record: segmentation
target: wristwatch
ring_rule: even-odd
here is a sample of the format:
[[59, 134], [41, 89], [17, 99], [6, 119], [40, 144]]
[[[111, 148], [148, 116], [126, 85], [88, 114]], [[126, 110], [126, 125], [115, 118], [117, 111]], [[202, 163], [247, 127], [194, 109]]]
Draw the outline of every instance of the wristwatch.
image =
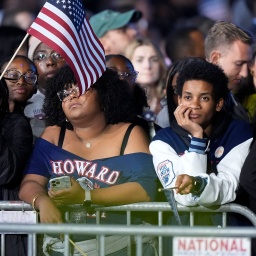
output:
[[84, 207], [90, 207], [92, 203], [91, 198], [91, 191], [89, 189], [85, 189], [85, 198], [83, 204]]
[[193, 186], [192, 190], [192, 194], [200, 194], [204, 188], [205, 186], [205, 185], [202, 178], [198, 176], [197, 176], [195, 177], [194, 178]]

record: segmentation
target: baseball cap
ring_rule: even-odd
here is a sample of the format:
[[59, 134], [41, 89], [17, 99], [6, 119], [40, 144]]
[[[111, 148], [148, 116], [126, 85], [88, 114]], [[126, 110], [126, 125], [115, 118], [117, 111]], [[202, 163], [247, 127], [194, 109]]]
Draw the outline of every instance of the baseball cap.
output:
[[142, 16], [142, 12], [134, 9], [123, 13], [117, 12], [110, 10], [105, 10], [96, 14], [92, 16], [91, 17], [89, 21], [97, 37], [101, 37], [108, 31], [124, 27], [125, 26], [129, 23], [132, 22], [137, 22]]

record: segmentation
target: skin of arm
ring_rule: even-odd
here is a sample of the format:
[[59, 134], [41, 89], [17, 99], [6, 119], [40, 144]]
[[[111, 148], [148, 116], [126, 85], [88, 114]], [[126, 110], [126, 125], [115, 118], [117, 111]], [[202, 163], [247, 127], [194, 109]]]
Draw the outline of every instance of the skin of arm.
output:
[[[128, 183], [121, 184], [106, 188], [94, 189], [96, 190], [91, 190], [91, 197], [93, 204], [106, 205], [106, 206], [111, 205], [119, 205], [145, 201], [149, 201], [150, 199], [146, 192], [141, 185], [136, 182], [126, 182]], [[60, 205], [78, 204], [82, 204], [85, 198], [85, 194], [83, 189], [78, 182], [71, 178], [71, 184], [72, 184], [71, 188], [55, 192], [51, 190], [48, 191], [49, 196], [55, 204]]]
[[[188, 107], [184, 105], [180, 104], [176, 109], [174, 113], [174, 115], [178, 124], [184, 129], [188, 131], [193, 137], [198, 138], [203, 138], [203, 129], [199, 124], [195, 123], [189, 118], [189, 114], [190, 114], [192, 110]], [[176, 194], [180, 194], [183, 195], [192, 193], [194, 186], [195, 177], [185, 174], [180, 174], [182, 175], [178, 175], [175, 183], [175, 187], [177, 187], [176, 192]]]
[[[192, 110], [188, 107], [182, 104], [180, 104], [176, 109], [174, 112], [174, 115], [178, 124], [184, 129], [190, 133], [193, 137], [199, 138], [203, 138], [203, 128], [198, 124], [190, 120], [189, 115], [190, 114]], [[193, 188], [194, 181], [194, 177], [184, 174], [180, 175], [178, 175], [175, 183], [175, 187], [177, 187], [176, 192], [176, 194], [188, 194], [192, 192]]]
[[[231, 202], [235, 200], [239, 177], [242, 166], [248, 152], [251, 141], [251, 139], [248, 139], [230, 150], [226, 156], [218, 163], [217, 168], [218, 174], [206, 174], [206, 155], [198, 154], [186, 151], [183, 155], [179, 156], [170, 145], [160, 140], [153, 141], [150, 145], [150, 150], [153, 155], [153, 159], [156, 171], [162, 184], [165, 188], [179, 186], [180, 182], [176, 185], [176, 181], [180, 175], [184, 175], [180, 179], [187, 179], [186, 175], [193, 176], [191, 177], [199, 176], [203, 178], [207, 178], [207, 183], [201, 195], [195, 199], [190, 195], [188, 190], [181, 191], [182, 195], [176, 193], [176, 200], [180, 203], [184, 205], [190, 206], [198, 204], [206, 206], [207, 205], [218, 205]], [[250, 126], [246, 124], [246, 126], [236, 127], [236, 130], [230, 138], [230, 143], [243, 132], [250, 134]], [[168, 175], [169, 179], [167, 184], [163, 178], [162, 172], [165, 166], [168, 168]], [[187, 183], [189, 188], [190, 180]]]
[[[34, 174], [27, 174], [22, 181], [20, 192], [19, 194], [20, 198], [28, 203], [32, 204], [33, 199], [38, 193], [42, 193], [43, 195], [38, 197], [35, 202], [35, 208], [39, 209], [40, 213], [40, 221], [43, 223], [62, 223], [61, 213], [55, 205], [82, 204], [85, 198], [85, 194], [83, 189], [78, 182], [71, 178], [72, 187], [70, 188], [55, 192], [51, 190], [47, 192], [46, 188], [48, 183], [48, 178]], [[150, 201], [150, 197], [141, 185], [136, 182], [129, 182], [106, 188], [102, 188], [90, 191], [93, 204], [114, 205], [118, 205], [137, 202], [145, 202]], [[136, 126], [132, 131], [124, 154], [127, 154], [137, 152], [142, 152], [149, 153], [148, 147], [149, 143], [147, 136], [141, 128]], [[41, 137], [48, 138], [50, 137], [49, 133], [52, 132], [52, 141], [57, 142], [55, 141], [57, 130], [55, 126], [50, 130], [49, 126]]]
[[[91, 196], [93, 204], [114, 205], [119, 205], [138, 202], [147, 202], [151, 200], [147, 193], [144, 189], [139, 183], [135, 182], [126, 182], [128, 183], [121, 184], [106, 188], [102, 188], [95, 190], [91, 190]], [[72, 204], [76, 203], [79, 204], [83, 203], [85, 196], [84, 191], [81, 187], [78, 182], [73, 179], [71, 179], [72, 184], [71, 188], [56, 192], [49, 190], [49, 195], [52, 200], [58, 204]], [[127, 154], [137, 152], [142, 152], [150, 154], [149, 149], [149, 143], [148, 138], [144, 131], [139, 126], [135, 126], [132, 131], [126, 148], [124, 153]]]
[[19, 195], [20, 199], [21, 199], [28, 203], [32, 204], [32, 202], [35, 196], [40, 193], [41, 194], [43, 194], [37, 198], [35, 202], [35, 208], [39, 210], [40, 212], [40, 222], [43, 223], [61, 223], [63, 222], [60, 211], [57, 208], [52, 200], [47, 196], [47, 192], [46, 188], [48, 181], [49, 180], [45, 177], [40, 175], [32, 174], [27, 174], [24, 178], [21, 184]]

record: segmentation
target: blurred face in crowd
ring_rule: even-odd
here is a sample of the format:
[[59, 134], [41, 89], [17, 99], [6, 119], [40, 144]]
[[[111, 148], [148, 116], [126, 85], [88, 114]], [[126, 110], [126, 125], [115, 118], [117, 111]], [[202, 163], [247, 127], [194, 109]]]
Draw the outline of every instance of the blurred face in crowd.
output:
[[67, 64], [64, 58], [54, 50], [45, 44], [44, 43], [40, 43], [38, 47], [36, 49], [33, 57], [33, 61], [36, 66], [39, 77], [38, 78], [38, 87], [40, 91], [44, 93], [44, 91], [46, 88], [46, 83], [48, 79], [52, 77], [63, 67], [67, 65]]
[[131, 87], [132, 91], [134, 89], [135, 81], [137, 76], [137, 72], [134, 69], [130, 62], [123, 58], [117, 56], [110, 59], [106, 62], [106, 67], [114, 70], [118, 72], [120, 79], [124, 79], [128, 82]]
[[139, 72], [137, 80], [138, 83], [142, 85], [146, 85], [155, 84], [159, 80], [160, 72], [160, 61], [156, 51], [155, 50], [152, 46], [148, 45], [141, 45], [143, 46], [139, 46], [135, 49], [131, 59], [132, 62], [135, 70]]
[[105, 55], [112, 54], [124, 54], [125, 50], [130, 43], [138, 36], [138, 30], [135, 24], [130, 24], [122, 28], [108, 31], [103, 37], [99, 38], [103, 46], [105, 51]]
[[32, 12], [26, 11], [20, 11], [20, 12], [16, 14], [15, 19], [15, 21], [19, 27], [25, 30], [27, 30], [29, 27], [33, 22], [35, 18]]
[[227, 48], [226, 50], [227, 46], [223, 46], [223, 50], [215, 51], [211, 54], [211, 62], [220, 66], [223, 70], [227, 76], [229, 80], [228, 88], [233, 92], [238, 91], [241, 85], [241, 81], [248, 75], [248, 66], [251, 61], [252, 57], [252, 50], [250, 46], [240, 41], [236, 41]]
[[[17, 57], [19, 58], [15, 58], [9, 66], [7, 70], [4, 75], [9, 92], [9, 102], [10, 104], [14, 104], [14, 102], [26, 102], [32, 95], [36, 88], [37, 77], [36, 70], [35, 66], [28, 60], [21, 58]], [[6, 62], [6, 64], [2, 69], [2, 71], [7, 64]]]
[[194, 45], [193, 51], [194, 50], [192, 54], [191, 55], [191, 56], [202, 57], [200, 58], [205, 58], [204, 49], [204, 39], [203, 34], [199, 31], [194, 31], [190, 33], [190, 37], [193, 39], [194, 43], [195, 47]]

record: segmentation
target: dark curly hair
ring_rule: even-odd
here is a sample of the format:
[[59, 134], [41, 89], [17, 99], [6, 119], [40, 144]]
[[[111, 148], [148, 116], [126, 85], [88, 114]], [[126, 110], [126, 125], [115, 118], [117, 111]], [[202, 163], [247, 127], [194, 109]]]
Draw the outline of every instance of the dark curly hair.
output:
[[[91, 87], [97, 91], [99, 100], [100, 106], [105, 116], [107, 124], [115, 124], [121, 122], [133, 122], [136, 116], [134, 105], [133, 98], [130, 88], [125, 80], [121, 80], [116, 72], [109, 69], [107, 69], [103, 74]], [[43, 108], [46, 118], [46, 125], [49, 126], [55, 125], [60, 126], [65, 123], [66, 117], [62, 108], [62, 104], [56, 93], [71, 86], [76, 83], [76, 79], [73, 72], [69, 66], [66, 66], [59, 71], [54, 77], [48, 80], [47, 84], [47, 88]], [[73, 129], [72, 125], [68, 122], [67, 129]]]
[[[134, 95], [134, 102], [137, 115], [138, 115], [142, 116], [144, 109], [149, 109], [149, 106], [147, 100], [146, 90], [139, 85], [138, 83], [134, 82], [133, 97]], [[119, 60], [123, 61], [129, 65], [133, 72], [134, 71], [135, 71], [132, 63], [128, 58], [123, 55], [119, 54], [110, 54], [105, 56], [106, 64], [108, 68], [108, 62], [114, 58], [121, 59]], [[118, 73], [117, 70], [113, 69], [114, 71]]]
[[9, 95], [8, 88], [4, 79], [1, 79], [0, 82], [0, 121], [2, 121], [4, 117], [5, 117], [8, 112], [9, 114], [9, 105], [8, 101]]
[[191, 80], [201, 80], [206, 82], [212, 85], [213, 89], [213, 97], [216, 102], [223, 97], [224, 101], [228, 96], [229, 91], [228, 88], [228, 79], [227, 77], [221, 68], [201, 58], [195, 57], [188, 57], [187, 59], [188, 61], [179, 74], [177, 81], [177, 94], [181, 97], [184, 83]]

